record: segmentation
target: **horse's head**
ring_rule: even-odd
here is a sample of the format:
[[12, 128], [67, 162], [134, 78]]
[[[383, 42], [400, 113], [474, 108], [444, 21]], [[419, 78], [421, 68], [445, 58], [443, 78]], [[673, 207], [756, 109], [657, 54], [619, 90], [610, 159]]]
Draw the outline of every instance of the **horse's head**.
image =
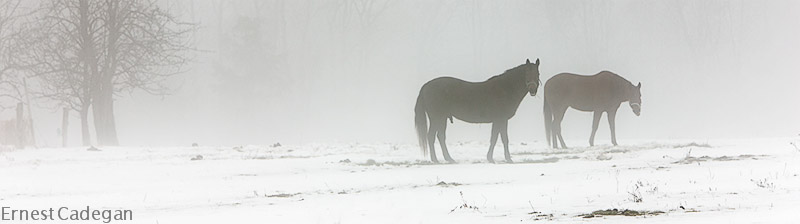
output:
[[635, 115], [640, 116], [641, 108], [641, 83], [638, 83], [638, 85], [633, 87], [630, 96], [629, 104], [635, 114]]
[[539, 69], [540, 62], [538, 57], [534, 63], [530, 63], [529, 59], [526, 59], [526, 63], [524, 67], [526, 85], [531, 96], [535, 96], [541, 81], [539, 77], [540, 76]]

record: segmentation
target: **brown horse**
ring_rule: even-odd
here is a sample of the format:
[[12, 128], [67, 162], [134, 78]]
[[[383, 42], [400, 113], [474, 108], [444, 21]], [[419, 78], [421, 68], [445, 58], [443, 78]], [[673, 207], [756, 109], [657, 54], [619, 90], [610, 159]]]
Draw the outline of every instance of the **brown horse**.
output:
[[[508, 147], [507, 124], [509, 119], [515, 115], [516, 111], [526, 94], [535, 95], [540, 84], [539, 73], [539, 59], [534, 63], [527, 62], [482, 82], [470, 82], [450, 77], [439, 77], [428, 82], [422, 86], [417, 99], [415, 109], [415, 124], [420, 146], [425, 155], [428, 151], [429, 146], [431, 162], [438, 163], [434, 146], [435, 140], [438, 136], [444, 159], [451, 163], [455, 162], [451, 157], [445, 144], [447, 119], [457, 118], [470, 123], [492, 123], [492, 132], [490, 138], [490, 145], [486, 160], [493, 162], [493, 150], [499, 134], [503, 139], [505, 160], [512, 163]], [[430, 127], [426, 124], [430, 119]]]
[[635, 86], [629, 81], [614, 73], [607, 71], [603, 71], [591, 76], [586, 76], [567, 73], [558, 74], [549, 79], [544, 86], [544, 112], [545, 126], [548, 143], [557, 149], [559, 140], [562, 147], [567, 148], [561, 134], [561, 123], [567, 109], [571, 107], [580, 111], [594, 112], [592, 131], [589, 141], [590, 145], [594, 146], [594, 139], [602, 113], [607, 112], [613, 146], [617, 144], [615, 130], [615, 115], [621, 103], [627, 101], [635, 114], [639, 117], [641, 108], [641, 83]]

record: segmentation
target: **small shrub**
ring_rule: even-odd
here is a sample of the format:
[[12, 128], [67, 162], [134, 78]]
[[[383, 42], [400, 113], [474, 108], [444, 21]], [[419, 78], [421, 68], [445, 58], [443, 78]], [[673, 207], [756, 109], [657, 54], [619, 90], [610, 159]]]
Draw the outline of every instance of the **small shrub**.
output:
[[480, 212], [479, 208], [477, 206], [469, 205], [463, 196], [463, 192], [460, 191], [459, 193], [461, 197], [462, 201], [462, 203], [451, 210], [450, 213], [451, 213], [457, 210], [464, 209], [472, 211]]
[[776, 188], [775, 187], [774, 183], [769, 181], [769, 180], [765, 178], [763, 179], [756, 179], [758, 180], [751, 179], [751, 183], [752, 182], [758, 186], [758, 187], [772, 190]]

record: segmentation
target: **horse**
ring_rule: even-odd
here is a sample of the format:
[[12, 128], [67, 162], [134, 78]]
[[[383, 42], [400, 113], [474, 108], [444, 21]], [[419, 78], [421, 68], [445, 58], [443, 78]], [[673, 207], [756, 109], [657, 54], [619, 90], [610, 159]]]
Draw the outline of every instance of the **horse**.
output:
[[[427, 155], [429, 150], [432, 163], [438, 163], [434, 145], [437, 136], [438, 137], [444, 159], [450, 163], [455, 163], [448, 151], [446, 144], [446, 136], [447, 118], [452, 123], [453, 117], [469, 123], [492, 123], [489, 149], [487, 155], [487, 160], [493, 163], [493, 150], [499, 134], [504, 145], [504, 155], [507, 162], [513, 162], [510, 157], [507, 132], [508, 120], [513, 117], [526, 93], [535, 96], [541, 82], [539, 78], [539, 58], [533, 64], [527, 58], [525, 63], [510, 69], [499, 75], [494, 76], [483, 82], [470, 82], [451, 77], [440, 77], [429, 81], [422, 86], [419, 92], [414, 110], [416, 131], [423, 155]], [[429, 119], [430, 125], [426, 124]]]
[[561, 124], [566, 110], [570, 107], [582, 111], [594, 113], [591, 136], [589, 140], [590, 146], [594, 146], [594, 140], [598, 125], [603, 112], [606, 112], [611, 133], [612, 145], [617, 146], [615, 130], [615, 119], [616, 113], [622, 102], [628, 101], [633, 112], [636, 116], [640, 116], [641, 108], [641, 82], [634, 86], [631, 82], [612, 72], [602, 71], [594, 75], [588, 76], [565, 73], [556, 74], [546, 82], [544, 88], [544, 112], [545, 128], [548, 145], [552, 144], [553, 148], [558, 148], [559, 141], [563, 148], [567, 148], [561, 134]]

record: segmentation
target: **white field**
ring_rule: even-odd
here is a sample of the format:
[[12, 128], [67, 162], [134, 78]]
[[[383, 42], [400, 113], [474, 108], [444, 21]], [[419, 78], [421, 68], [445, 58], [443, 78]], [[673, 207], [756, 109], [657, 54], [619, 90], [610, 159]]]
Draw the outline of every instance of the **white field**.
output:
[[[459, 164], [430, 165], [424, 162], [417, 145], [373, 144], [319, 144], [270, 146], [153, 148], [149, 147], [106, 147], [99, 151], [88, 151], [84, 148], [4, 149], [0, 152], [0, 205], [21, 209], [44, 209], [62, 206], [133, 210], [135, 220], [121, 223], [501, 223], [579, 222], [622, 223], [796, 223], [800, 216], [800, 151], [791, 144], [800, 144], [800, 139], [737, 139], [739, 140], [619, 142], [625, 144], [617, 147], [603, 146], [562, 150], [547, 149], [542, 142], [530, 143], [512, 142], [511, 149], [515, 164], [490, 164], [485, 161], [487, 142], [449, 142], [450, 152]], [[614, 208], [666, 212], [661, 215], [582, 217], [586, 213]], [[495, 160], [502, 161], [502, 144], [495, 151]], [[202, 161], [189, 159], [202, 154]], [[642, 199], [635, 203], [633, 194]]]

